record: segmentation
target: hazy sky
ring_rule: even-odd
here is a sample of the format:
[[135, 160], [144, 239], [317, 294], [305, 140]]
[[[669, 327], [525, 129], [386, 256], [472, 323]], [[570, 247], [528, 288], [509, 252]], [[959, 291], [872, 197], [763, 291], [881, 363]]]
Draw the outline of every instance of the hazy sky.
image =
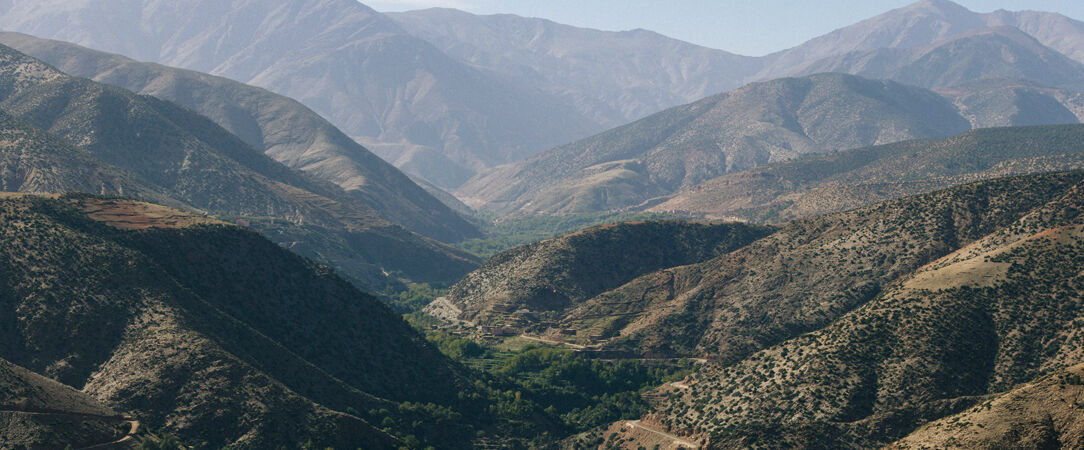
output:
[[[816, 36], [910, 3], [915, 0], [593, 0], [361, 0], [378, 11], [399, 11], [440, 6], [460, 9], [479, 14], [509, 13], [531, 17], [540, 17], [571, 25], [607, 30], [647, 29], [693, 43], [747, 55], [757, 56], [794, 46]], [[1084, 19], [1084, 0], [957, 0], [959, 4], [977, 12], [989, 12], [997, 9], [1018, 10], [1036, 10], [1058, 12], [1079, 20]]]

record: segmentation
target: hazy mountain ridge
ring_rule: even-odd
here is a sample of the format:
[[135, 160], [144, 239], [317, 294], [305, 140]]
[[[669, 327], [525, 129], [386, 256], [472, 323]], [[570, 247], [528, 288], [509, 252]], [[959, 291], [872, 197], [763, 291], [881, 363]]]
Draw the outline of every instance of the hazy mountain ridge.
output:
[[773, 78], [792, 74], [795, 69], [821, 60], [850, 53], [881, 49], [911, 49], [924, 47], [982, 28], [1010, 26], [1029, 34], [1043, 44], [1084, 64], [1084, 23], [1055, 13], [1031, 11], [1015, 12], [1000, 10], [985, 14], [976, 13], [949, 0], [921, 0], [914, 3], [859, 22], [810, 40], [798, 46], [766, 56], [767, 67], [755, 76], [756, 79]]
[[707, 96], [739, 87], [745, 78], [760, 65], [758, 59], [693, 45], [644, 30], [609, 32], [569, 26], [546, 20], [506, 14], [480, 16], [449, 8], [432, 9], [386, 14], [411, 33], [432, 43], [449, 55], [513, 79], [528, 82], [573, 106], [584, 115], [606, 128], [618, 126], [670, 107], [695, 101]]
[[652, 211], [675, 211], [719, 218], [731, 217], [760, 222], [779, 222], [860, 207], [879, 201], [936, 190], [975, 180], [1031, 173], [1084, 168], [1084, 125], [1000, 128], [975, 130], [948, 139], [912, 141], [805, 157], [719, 177], [681, 191], [665, 201], [651, 207]]
[[2, 28], [71, 42], [140, 59], [207, 72], [265, 88], [303, 102], [387, 160], [416, 171], [436, 185], [454, 187], [476, 170], [517, 159], [532, 153], [597, 131], [602, 128], [526, 84], [513, 84], [454, 60], [423, 40], [410, 36], [391, 20], [353, 0], [314, 0], [295, 2], [187, 0], [183, 2], [144, 0], [121, 3], [14, 1], [4, 10]]
[[[939, 86], [995, 76], [1033, 76], [1048, 84], [1072, 78], [1074, 68], [1057, 51], [1084, 63], [1084, 23], [1054, 13], [998, 11], [980, 15], [947, 0], [925, 0], [843, 28], [784, 51], [756, 59], [691, 45], [642, 30], [614, 33], [570, 27], [542, 20], [505, 15], [477, 16], [452, 10], [429, 10], [394, 14], [394, 20], [350, 0], [315, 0], [279, 5], [252, 0], [164, 2], [151, 0], [131, 1], [118, 11], [90, 1], [48, 3], [14, 0], [0, 20], [4, 28], [73, 42], [126, 55], [204, 71], [259, 85], [303, 101], [391, 163], [448, 190], [457, 187], [480, 170], [515, 161], [619, 123], [748, 82], [826, 70], [896, 77], [900, 81]], [[1018, 60], [1046, 59], [1049, 69], [1029, 72], [1013, 61], [985, 57], [956, 61], [960, 48], [943, 45], [922, 55], [916, 49], [947, 40], [967, 41], [978, 51], [992, 52], [991, 44], [1011, 48]], [[1012, 42], [994, 43], [990, 35], [980, 41], [960, 37], [968, 32], [1010, 26], [1050, 48], [1036, 56]], [[635, 182], [617, 187], [617, 195], [650, 188]], [[630, 167], [624, 178], [640, 178], [642, 170]], [[184, 22], [167, 20], [172, 15], [188, 17]]]
[[[106, 166], [117, 166], [146, 183], [143, 191], [160, 192], [177, 203], [222, 215], [251, 217], [270, 222], [278, 218], [278, 226], [260, 225], [279, 242], [308, 241], [296, 249], [335, 266], [358, 283], [378, 289], [395, 282], [383, 270], [395, 270], [416, 281], [452, 281], [475, 267], [474, 258], [409, 232], [380, 218], [372, 209], [346, 195], [339, 187], [285, 167], [250, 147], [209, 120], [171, 103], [66, 75], [42, 63], [3, 46], [4, 65], [0, 66], [0, 108], [76, 145], [83, 159], [96, 159]], [[92, 186], [91, 193], [120, 194], [119, 186]], [[53, 168], [30, 165], [8, 169], [18, 172], [49, 171]], [[21, 159], [21, 164], [47, 164], [49, 159]], [[65, 181], [50, 188], [68, 188], [84, 182]], [[31, 147], [52, 151], [47, 144]]]
[[1004, 26], [971, 30], [927, 46], [916, 48], [885, 48], [848, 53], [824, 58], [802, 66], [791, 72], [792, 76], [828, 72], [850, 73], [868, 78], [887, 79], [932, 89], [940, 89], [976, 80], [994, 78], [1018, 78], [1049, 85], [1076, 85], [1084, 80], [1084, 65], [1041, 44], [1037, 40], [1016, 28]]
[[90, 79], [181, 104], [211, 119], [249, 144], [282, 163], [338, 185], [386, 218], [416, 232], [445, 241], [455, 241], [477, 236], [477, 230], [422, 190], [396, 169], [343, 134], [328, 122], [297, 102], [261, 89], [213, 76], [136, 61], [117, 55], [112, 55], [57, 41], [51, 41], [14, 33], [2, 33], [0, 42], [52, 65], [71, 75]]
[[562, 213], [604, 210], [634, 206], [646, 200], [726, 174], [811, 153], [924, 137], [945, 137], [964, 131], [970, 127], [948, 100], [931, 91], [887, 81], [875, 81], [842, 74], [823, 74], [751, 84], [738, 90], [714, 96], [689, 105], [680, 106], [584, 140], [541, 153], [523, 161], [489, 171], [469, 181], [456, 194], [472, 204], [498, 212]]
[[1078, 123], [1084, 119], [1084, 93], [1073, 89], [1056, 88], [1025, 80], [996, 78], [975, 81], [954, 86], [938, 91], [943, 95], [953, 100], [962, 113], [972, 124], [973, 128], [982, 128], [1012, 126], [1049, 125], [1064, 123]]

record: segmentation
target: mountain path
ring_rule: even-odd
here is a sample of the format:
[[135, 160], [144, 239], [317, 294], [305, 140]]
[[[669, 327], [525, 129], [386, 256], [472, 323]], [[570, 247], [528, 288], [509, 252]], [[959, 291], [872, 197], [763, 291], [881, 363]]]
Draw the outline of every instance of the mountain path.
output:
[[517, 337], [525, 339], [544, 343], [549, 344], [561, 345], [569, 347], [575, 349], [582, 349], [586, 348], [585, 346], [561, 341], [547, 339], [522, 334]]
[[118, 416], [107, 416], [67, 412], [40, 410], [36, 411], [32, 410], [0, 407], [0, 412], [7, 412], [30, 415], [42, 415], [81, 418], [109, 420], [123, 420], [131, 425], [129, 432], [120, 439], [104, 443], [90, 445], [90, 446], [79, 447], [79, 450], [86, 450], [106, 448], [116, 445], [123, 444], [134, 440], [141, 426], [141, 422], [133, 418]]
[[651, 428], [643, 425], [641, 420], [629, 420], [622, 425], [625, 427], [635, 428], [646, 431], [673, 441], [675, 444], [692, 449], [700, 448], [699, 444], [686, 440], [678, 436]]

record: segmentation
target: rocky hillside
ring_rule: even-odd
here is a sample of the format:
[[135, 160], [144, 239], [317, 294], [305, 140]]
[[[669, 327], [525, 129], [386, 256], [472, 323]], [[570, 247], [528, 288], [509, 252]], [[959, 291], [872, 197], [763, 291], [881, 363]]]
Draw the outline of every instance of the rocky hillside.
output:
[[465, 201], [497, 212], [560, 213], [594, 211], [628, 207], [729, 172], [735, 172], [809, 153], [823, 152], [924, 137], [945, 137], [970, 129], [951, 103], [933, 92], [892, 82], [868, 80], [843, 74], [823, 74], [754, 84], [683, 106], [673, 108], [633, 123], [480, 175], [459, 189], [456, 194]]
[[795, 336], [821, 328], [847, 312], [877, 297], [887, 286], [928, 263], [1007, 226], [1071, 188], [1084, 174], [1072, 172], [995, 180], [887, 202], [851, 211], [791, 222], [773, 234], [729, 254], [697, 264], [661, 270], [640, 277], [623, 286], [586, 301], [568, 311], [555, 327], [577, 330], [577, 339], [602, 333], [605, 347], [658, 356], [709, 356], [728, 362], [740, 360], [752, 353]]
[[[173, 201], [204, 212], [234, 218], [243, 217], [267, 235], [301, 253], [334, 266], [358, 284], [378, 290], [398, 281], [387, 273], [418, 281], [451, 282], [475, 267], [474, 258], [407, 231], [382, 219], [375, 211], [334, 185], [281, 165], [207, 119], [175, 104], [67, 75], [39, 61], [5, 47], [0, 48], [0, 108], [71, 144], [79, 151], [65, 150], [57, 154], [49, 143], [11, 147], [22, 155], [34, 150], [53, 152], [48, 156], [12, 158], [2, 172], [18, 174], [51, 174], [52, 185], [21, 181], [18, 187], [38, 192], [61, 192], [86, 183], [90, 180], [61, 180], [59, 168], [47, 166], [65, 155], [78, 155], [79, 161], [96, 160], [98, 166], [109, 166], [145, 187], [139, 191], [124, 190], [124, 183], [89, 186], [90, 193], [139, 195], [146, 191], [161, 193]], [[159, 196], [140, 197], [158, 201]]]
[[248, 144], [281, 163], [338, 185], [350, 195], [385, 218], [410, 230], [446, 242], [454, 242], [479, 235], [474, 227], [412, 182], [409, 178], [358, 144], [311, 110], [289, 98], [223, 78], [134, 60], [58, 41], [47, 40], [16, 33], [0, 33], [0, 43], [47, 63], [70, 75], [90, 79], [142, 94], [154, 96], [186, 107], [210, 119]]
[[[0, 335], [0, 357], [70, 386], [81, 386], [83, 392], [154, 429], [175, 433], [193, 445], [217, 447], [228, 445], [242, 448], [293, 447], [310, 440], [318, 446], [385, 448], [408, 434], [429, 442], [437, 436], [466, 446], [485, 419], [485, 406], [459, 396], [472, 390], [462, 368], [444, 357], [380, 301], [359, 291], [329, 271], [283, 249], [255, 233], [196, 215], [138, 201], [84, 196], [44, 197], [6, 193], [0, 204], [0, 302], [5, 332]], [[418, 420], [427, 428], [411, 427]]]
[[0, 358], [0, 446], [7, 448], [50, 448], [73, 444], [84, 447], [115, 442], [125, 439], [132, 424], [122, 416], [88, 395], [20, 367]]
[[[964, 414], [929, 426], [945, 428], [944, 440], [924, 441], [935, 428], [924, 428], [909, 442], [975, 443], [996, 435], [1022, 445], [1080, 441], [1079, 427], [1057, 400], [1039, 407], [1035, 402], [1044, 395], [1073, 397], [1072, 370], [1084, 356], [1084, 337], [1079, 332], [1084, 316], [1084, 281], [1079, 270], [1084, 248], [1084, 224], [1079, 210], [1084, 201], [1083, 172], [1004, 179], [963, 186], [934, 195], [918, 196], [928, 208], [913, 211], [911, 217], [951, 217], [953, 226], [941, 228], [943, 234], [958, 239], [953, 251], [932, 253], [921, 266], [884, 285], [867, 301], [844, 309], [837, 319], [753, 352], [709, 366], [684, 383], [689, 389], [670, 390], [656, 410], [662, 423], [674, 430], [706, 436], [714, 447], [805, 447], [868, 448], [889, 444], [927, 423], [959, 412]], [[862, 248], [853, 238], [833, 250], [842, 262]], [[757, 307], [776, 316], [786, 309], [787, 302], [763, 301]], [[892, 240], [895, 236], [859, 226], [854, 231], [871, 239]], [[869, 216], [881, 216], [906, 204], [891, 202], [866, 211]], [[764, 325], [713, 328], [730, 337]], [[897, 230], [906, 234], [916, 229], [915, 224], [897, 220]], [[845, 274], [846, 270], [832, 264], [820, 264], [819, 269]], [[859, 257], [860, 262], [876, 269], [878, 257]], [[952, 230], [960, 226], [977, 227], [969, 236]], [[953, 431], [970, 427], [979, 433], [962, 434]], [[986, 397], [1012, 390], [1006, 397]], [[1018, 407], [1008, 413], [1007, 401]]]
[[861, 207], [878, 201], [937, 190], [969, 181], [1030, 173], [1084, 168], [1084, 125], [1002, 128], [975, 130], [948, 139], [911, 141], [832, 153], [815, 155], [722, 176], [681, 191], [660, 204], [650, 207], [652, 211], [677, 211], [717, 218], [731, 217], [760, 222], [780, 222]]
[[[656, 222], [632, 222], [592, 227], [564, 236], [516, 248], [496, 255], [453, 287], [445, 298], [440, 299], [430, 310], [450, 320], [493, 325], [510, 325], [520, 329], [560, 318], [567, 310], [596, 295], [619, 286], [642, 274], [664, 268], [695, 263], [732, 251], [770, 233], [771, 228], [734, 224], [704, 224], [673, 221]], [[524, 310], [530, 312], [530, 319], [516, 321], [514, 312]]]
[[1081, 381], [1084, 374], [1084, 365], [1078, 364], [1024, 384], [1008, 392], [997, 394], [970, 409], [923, 426], [906, 437], [887, 447], [893, 449], [922, 449], [937, 448], [950, 449], [1011, 447], [1022, 448], [1075, 448], [1084, 446], [1084, 424], [1079, 413], [1084, 395], [1084, 385]]

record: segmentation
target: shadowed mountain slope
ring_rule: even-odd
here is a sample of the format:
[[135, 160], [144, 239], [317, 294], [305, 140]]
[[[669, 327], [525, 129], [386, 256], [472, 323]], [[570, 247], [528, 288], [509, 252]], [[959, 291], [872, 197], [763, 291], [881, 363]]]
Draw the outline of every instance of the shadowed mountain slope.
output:
[[[377, 290], [397, 281], [387, 275], [392, 271], [417, 281], [450, 282], [473, 268], [475, 263], [472, 257], [411, 233], [380, 218], [377, 213], [337, 187], [281, 165], [207, 119], [171, 103], [71, 76], [4, 46], [0, 50], [0, 108], [71, 143], [83, 152], [81, 158], [99, 160], [101, 165], [117, 167], [175, 201], [197, 209], [231, 217], [251, 217], [265, 233], [307, 255], [329, 263], [360, 284]], [[7, 169], [18, 173], [42, 172], [53, 169], [41, 166], [51, 160], [25, 158], [18, 162], [25, 165]], [[60, 184], [34, 188], [58, 192], [85, 181], [65, 181], [52, 178]], [[124, 194], [120, 186], [101, 185], [88, 190], [93, 193]], [[51, 151], [49, 144], [31, 147]]]
[[[535, 315], [533, 322], [558, 319], [569, 309], [581, 302], [625, 283], [642, 274], [664, 268], [695, 263], [732, 251], [770, 233], [771, 228], [734, 224], [706, 224], [665, 221], [624, 223], [592, 227], [564, 236], [520, 247], [498, 254], [451, 288], [450, 292], [430, 310], [449, 319], [496, 325], [513, 316], [507, 313], [526, 308]], [[438, 308], [449, 304], [454, 307], [451, 312]], [[530, 321], [516, 326], [530, 326]]]
[[135, 61], [121, 56], [96, 51], [63, 42], [40, 39], [16, 33], [1, 33], [0, 42], [47, 63], [70, 75], [86, 78], [177, 103], [203, 115], [284, 165], [307, 172], [318, 178], [335, 183], [385, 218], [415, 232], [448, 242], [478, 236], [477, 230], [411, 181], [408, 177], [346, 136], [314, 112], [297, 102], [262, 89], [221, 78], [195, 72]]
[[438, 423], [426, 410], [396, 406], [406, 401], [448, 406], [462, 415], [438, 421], [470, 419], [453, 427], [464, 435], [448, 435], [452, 442], [467, 442], [474, 437], [470, 427], [485, 415], [459, 394], [472, 390], [462, 367], [445, 358], [380, 301], [359, 291], [329, 271], [283, 249], [251, 232], [200, 216], [138, 201], [73, 195], [51, 198], [7, 193], [0, 203], [0, 261], [0, 309], [4, 309], [0, 353], [5, 359], [76, 387], [120, 411], [131, 412], [150, 427], [179, 434], [188, 443], [218, 447], [227, 444], [245, 448], [292, 447], [310, 440], [320, 446], [379, 448], [395, 445], [395, 439], [367, 424], [389, 418], [397, 423]]
[[118, 441], [126, 436], [125, 427], [129, 425], [121, 416], [95, 399], [72, 388], [34, 373], [0, 358], [0, 446], [7, 448], [40, 448], [63, 447], [69, 443], [85, 447]]
[[480, 205], [499, 213], [564, 213], [626, 208], [730, 172], [735, 172], [805, 154], [865, 146], [923, 137], [946, 137], [970, 128], [948, 100], [930, 91], [886, 81], [874, 81], [843, 74], [822, 74], [753, 84], [680, 107], [673, 108], [625, 126], [555, 149], [476, 177], [458, 190], [457, 195], [473, 206]]

